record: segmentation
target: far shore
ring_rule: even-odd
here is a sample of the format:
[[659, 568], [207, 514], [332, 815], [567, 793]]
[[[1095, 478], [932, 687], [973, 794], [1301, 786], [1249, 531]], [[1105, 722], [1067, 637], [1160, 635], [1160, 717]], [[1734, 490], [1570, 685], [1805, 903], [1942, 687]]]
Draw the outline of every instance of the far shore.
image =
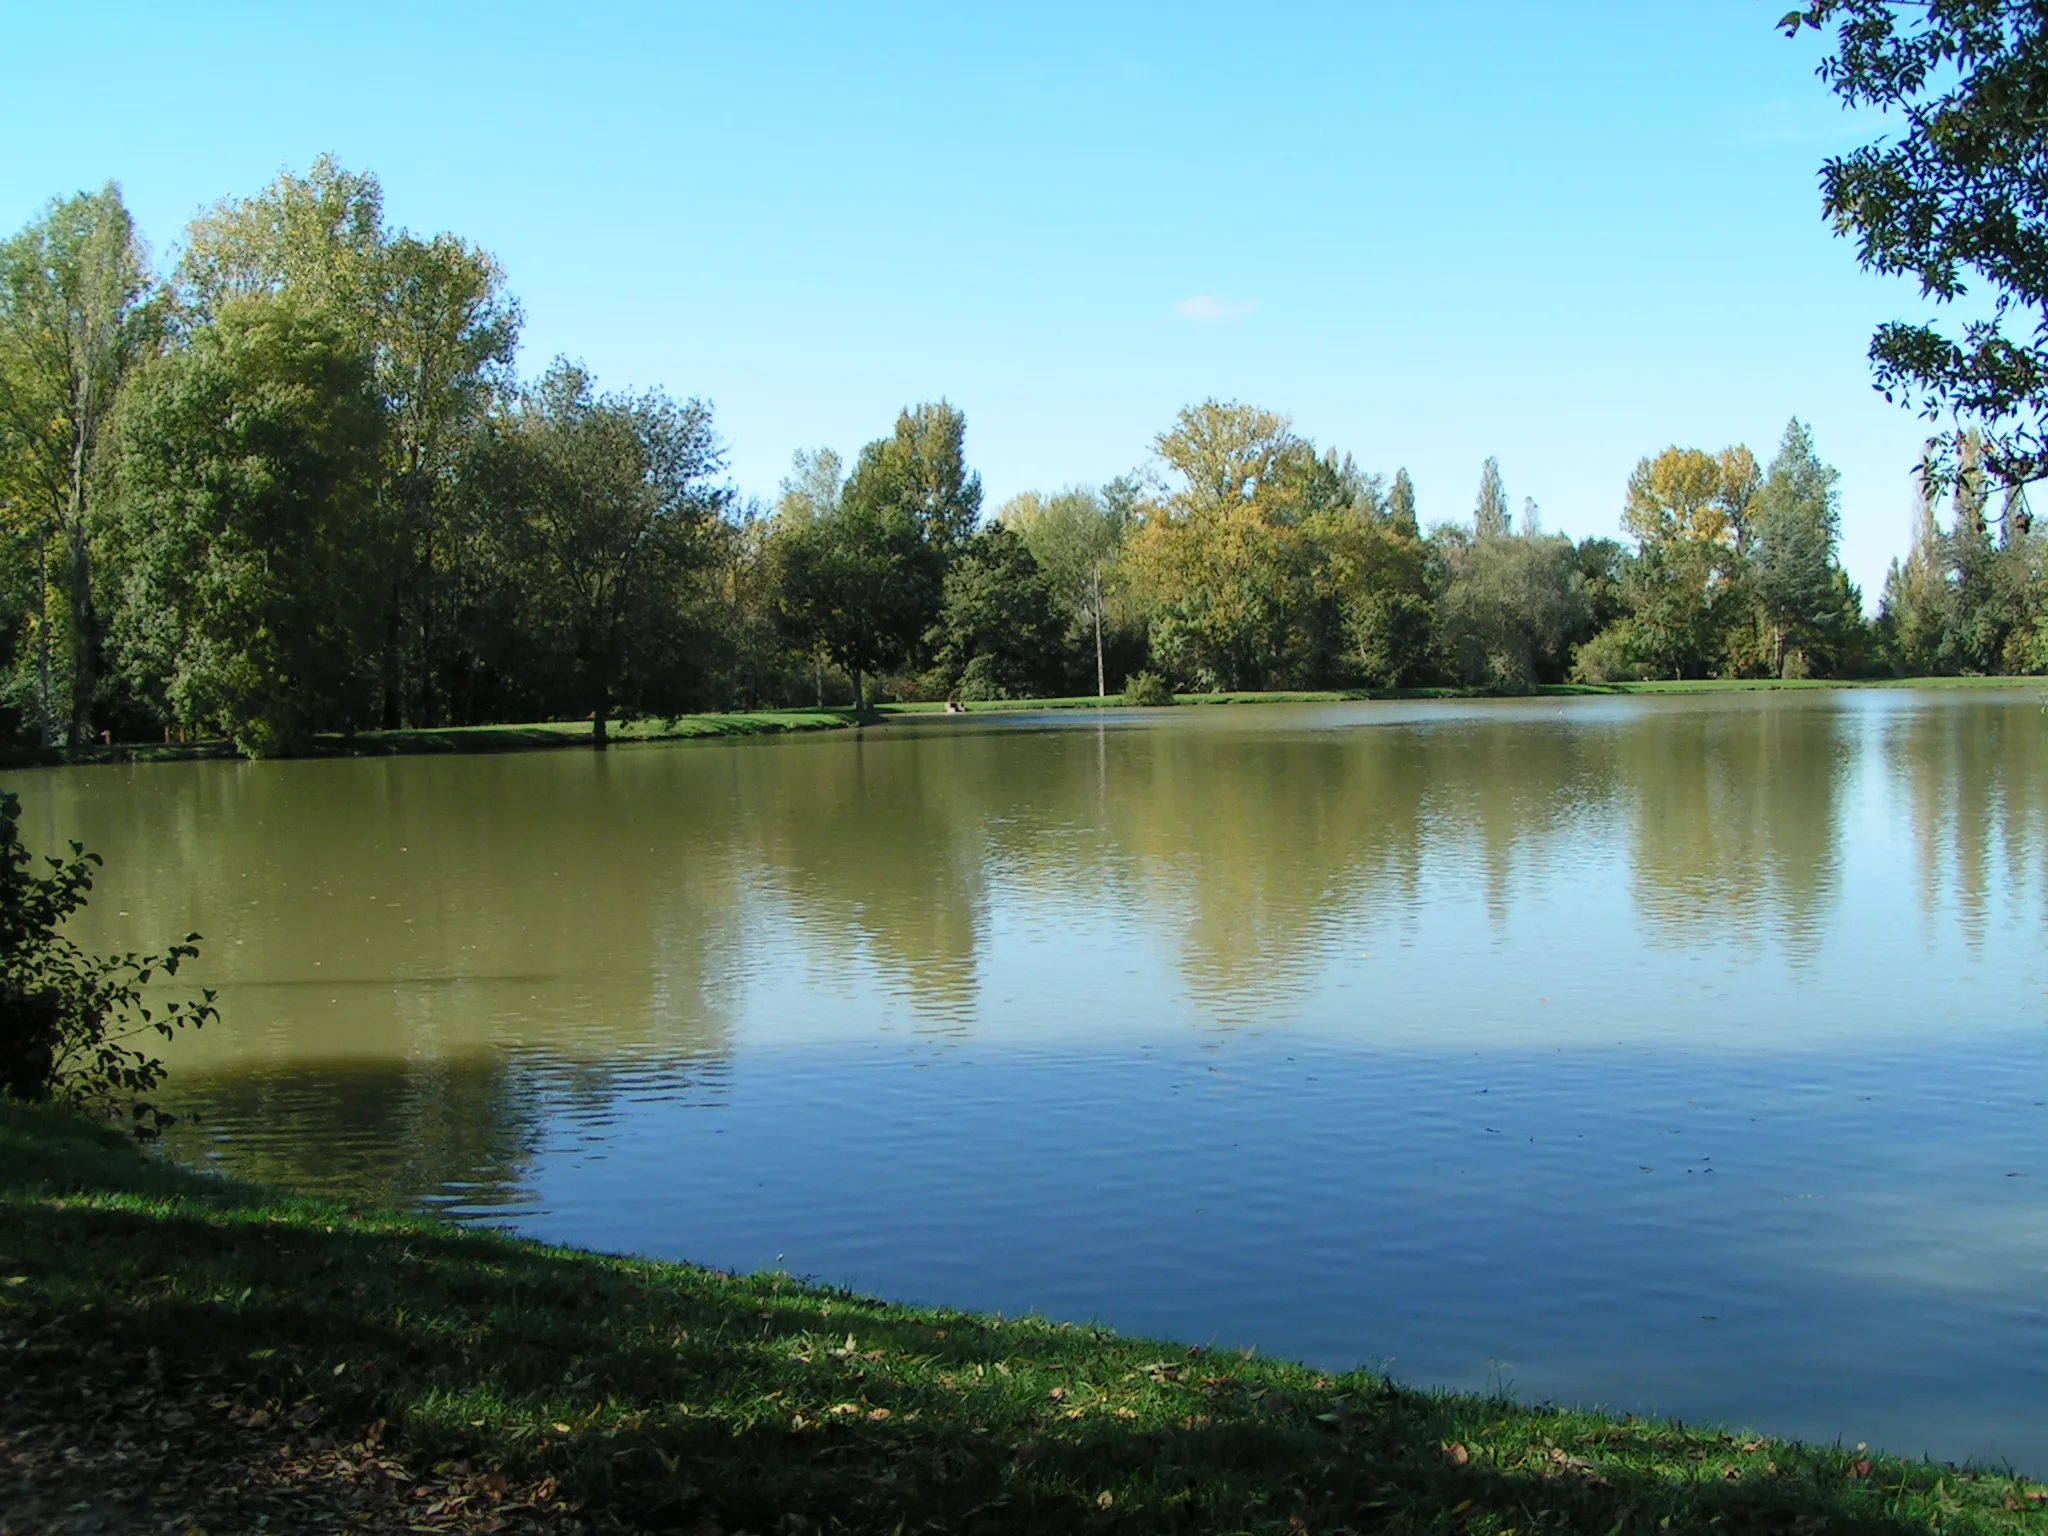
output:
[[[893, 718], [944, 715], [971, 717], [1053, 711], [1130, 710], [1120, 694], [945, 703], [940, 701], [882, 702], [861, 711], [850, 706], [800, 707], [618, 719], [609, 722], [607, 746], [619, 746], [826, 731], [886, 723]], [[1575, 697], [1815, 690], [2048, 688], [2048, 677], [2014, 676], [1849, 679], [1700, 679], [1540, 685], [1528, 695], [1506, 696], [1457, 687], [1176, 693], [1177, 706], [1487, 699], [1501, 697]], [[591, 722], [587, 720], [411, 728], [318, 736], [301, 758], [483, 754], [593, 747]], [[77, 766], [237, 758], [232, 741], [212, 739], [186, 742], [97, 742], [81, 748], [16, 748], [0, 751], [0, 767]]]

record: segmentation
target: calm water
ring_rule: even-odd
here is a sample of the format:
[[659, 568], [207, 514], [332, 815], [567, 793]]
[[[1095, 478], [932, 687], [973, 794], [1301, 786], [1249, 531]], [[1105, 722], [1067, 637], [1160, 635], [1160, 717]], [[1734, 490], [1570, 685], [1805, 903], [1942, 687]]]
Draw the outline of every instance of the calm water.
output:
[[299, 1185], [404, 1198], [555, 1239], [744, 1268], [770, 1265], [900, 1299], [1049, 1314], [1347, 1366], [1372, 1361], [1411, 1381], [1729, 1422], [2048, 1472], [2048, 722], [2038, 689], [1189, 710], [989, 727], [947, 721], [780, 741], [485, 758], [164, 766], [14, 776], [43, 839], [78, 835], [110, 859], [93, 913], [101, 942], [152, 943], [199, 928], [226, 1022], [175, 1055], [175, 1102], [206, 1117], [175, 1150]]

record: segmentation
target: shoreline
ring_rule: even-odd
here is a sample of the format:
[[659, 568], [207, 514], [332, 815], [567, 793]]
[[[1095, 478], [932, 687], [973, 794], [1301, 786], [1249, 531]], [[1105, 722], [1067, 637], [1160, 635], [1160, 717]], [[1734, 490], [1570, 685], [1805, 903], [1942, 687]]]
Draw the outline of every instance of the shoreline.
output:
[[754, 1532], [989, 1530], [1536, 1533], [2048, 1531], [2048, 1489], [2009, 1475], [1653, 1420], [1414, 1390], [1364, 1371], [1334, 1375], [1244, 1352], [1184, 1347], [1066, 1323], [893, 1305], [771, 1273], [748, 1276], [550, 1246], [401, 1213], [338, 1205], [183, 1170], [63, 1111], [0, 1104], [0, 1529], [58, 1529], [297, 1529]]
[[[1175, 695], [1175, 706], [1202, 708], [1264, 704], [1374, 702], [1887, 689], [1954, 690], [2032, 688], [2048, 690], [2048, 677], [1956, 677], [1800, 680], [1744, 679], [1664, 680], [1606, 684], [1546, 684], [1525, 695], [1495, 695], [1482, 690], [1442, 687], [1381, 690], [1293, 690]], [[941, 701], [878, 704], [862, 713], [847, 705], [704, 713], [612, 721], [608, 745], [638, 745], [841, 730], [898, 719], [961, 718], [1049, 712], [1128, 709], [1120, 695], [968, 702], [953, 716]], [[593, 748], [588, 720], [402, 729], [316, 737], [313, 747], [286, 760], [425, 755], [464, 755]], [[230, 740], [202, 742], [94, 744], [74, 752], [64, 748], [0, 750], [0, 767], [22, 768], [242, 759]]]

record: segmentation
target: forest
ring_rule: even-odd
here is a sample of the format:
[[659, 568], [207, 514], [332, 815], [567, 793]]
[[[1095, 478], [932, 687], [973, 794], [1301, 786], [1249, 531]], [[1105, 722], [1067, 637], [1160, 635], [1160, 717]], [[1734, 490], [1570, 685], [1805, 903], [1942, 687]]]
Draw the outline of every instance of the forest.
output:
[[1470, 513], [1425, 524], [1409, 473], [1384, 474], [1298, 434], [1284, 414], [1217, 399], [1186, 406], [1127, 476], [984, 504], [960, 409], [943, 400], [910, 405], [849, 463], [829, 448], [798, 452], [772, 503], [732, 486], [709, 404], [609, 390], [568, 359], [524, 377], [517, 366], [522, 313], [493, 257], [452, 233], [423, 237], [386, 225], [378, 181], [327, 159], [194, 219], [169, 270], [156, 272], [116, 186], [59, 200], [0, 247], [0, 737], [13, 746], [76, 747], [95, 741], [230, 739], [248, 755], [290, 754], [321, 734], [518, 721], [614, 719], [801, 704], [1319, 688], [1459, 687], [1507, 694], [1562, 681], [2048, 672], [2048, 574], [2022, 491], [1993, 496], [1974, 432], [1950, 434], [1951, 474], [1926, 478], [1911, 550], [1893, 565], [1873, 619], [1837, 561], [1838, 479], [1796, 419], [1764, 463], [1747, 447], [1663, 449], [1640, 460], [1622, 490], [1619, 539], [1548, 534], [1532, 501], [1512, 510], [1498, 462], [1485, 461]]

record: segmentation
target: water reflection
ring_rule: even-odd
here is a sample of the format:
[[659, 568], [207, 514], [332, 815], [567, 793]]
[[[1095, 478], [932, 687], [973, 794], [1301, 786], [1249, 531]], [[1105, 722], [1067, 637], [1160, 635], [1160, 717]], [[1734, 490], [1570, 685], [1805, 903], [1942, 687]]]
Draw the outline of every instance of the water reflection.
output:
[[[1421, 1379], [1483, 1388], [1490, 1358], [1516, 1361], [1523, 1389], [1834, 1434], [1859, 1413], [1900, 1448], [2048, 1458], [2048, 1409], [2012, 1356], [2048, 1362], [2035, 1233], [2048, 1215], [2040, 1078], [2048, 1071], [2048, 718], [2035, 691], [1884, 692], [1312, 707], [895, 726], [854, 736], [474, 759], [157, 767], [21, 776], [44, 842], [77, 835], [110, 858], [92, 913], [98, 943], [143, 944], [199, 928], [226, 1022], [176, 1052], [173, 1084], [204, 1119], [176, 1148], [264, 1178], [356, 1196], [414, 1200], [570, 1240], [746, 1265], [770, 1262], [907, 1297], [1085, 1315], [1348, 1363], [1385, 1356]], [[1831, 1319], [1852, 1304], [1889, 1341], [1885, 1352], [1839, 1350]], [[1983, 1236], [1946, 1265], [1960, 1219]]]

